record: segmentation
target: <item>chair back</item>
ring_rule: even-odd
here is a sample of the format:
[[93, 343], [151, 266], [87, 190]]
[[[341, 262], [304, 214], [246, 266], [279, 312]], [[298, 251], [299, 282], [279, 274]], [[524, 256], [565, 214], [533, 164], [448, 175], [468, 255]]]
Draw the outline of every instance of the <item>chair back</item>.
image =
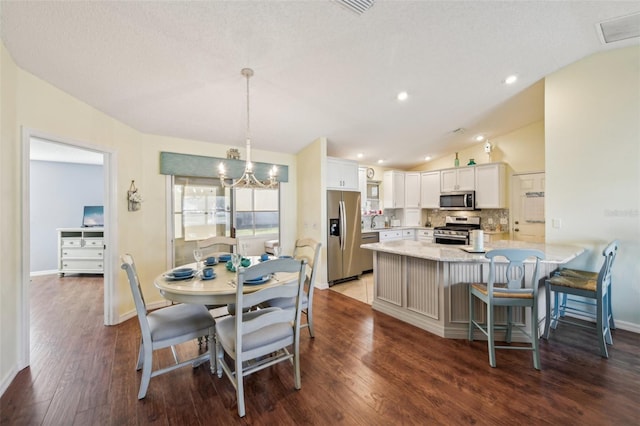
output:
[[604, 261], [598, 275], [597, 290], [598, 293], [601, 294], [607, 291], [609, 284], [611, 283], [612, 267], [616, 257], [619, 246], [618, 240], [615, 240], [610, 243], [604, 248], [602, 253], [604, 257]]
[[[263, 262], [247, 268], [239, 268], [237, 276], [236, 306], [243, 309], [236, 309], [235, 322], [236, 346], [243, 349], [242, 341], [243, 336], [261, 329], [278, 324], [285, 323], [294, 327], [296, 340], [299, 336], [302, 293], [303, 292], [306, 264], [306, 260], [288, 259], [275, 259], [267, 262]], [[283, 284], [265, 288], [252, 292], [245, 293], [245, 281], [260, 278], [270, 274], [274, 274], [279, 272], [295, 274], [295, 279]], [[296, 309], [267, 308], [268, 312], [251, 319], [251, 312], [244, 312], [250, 308], [272, 299], [284, 297], [296, 299]], [[243, 320], [246, 315], [249, 319]]]
[[308, 304], [311, 305], [312, 301], [315, 278], [317, 269], [316, 267], [319, 258], [321, 243], [311, 238], [302, 238], [297, 240], [295, 246], [293, 254], [293, 258], [300, 260], [304, 259], [307, 263], [307, 267], [305, 273], [305, 287], [307, 287]]
[[[486, 257], [490, 259], [490, 267], [487, 285], [487, 290], [490, 298], [494, 298], [494, 293], [513, 293], [525, 295], [531, 294], [535, 298], [537, 294], [537, 284], [539, 277], [539, 260], [546, 258], [544, 253], [539, 250], [529, 249], [497, 249], [486, 252]], [[531, 256], [536, 258], [534, 269], [530, 286], [526, 286], [525, 279], [525, 268], [524, 261]], [[505, 257], [509, 262], [505, 272], [504, 277], [498, 280], [495, 260], [497, 256]], [[506, 283], [506, 288], [498, 288], [493, 286], [497, 283]]]
[[147, 317], [147, 310], [137, 271], [133, 257], [129, 254], [125, 254], [121, 256], [121, 268], [126, 271], [134, 301], [141, 329], [143, 339], [148, 339], [149, 343], [151, 340], [151, 335]]
[[205, 254], [210, 253], [217, 251], [217, 246], [222, 245], [227, 246], [227, 250], [231, 252], [236, 252], [237, 244], [238, 242], [236, 238], [229, 237], [225, 236], [216, 236], [205, 239], [197, 241], [197, 249], [205, 250]]

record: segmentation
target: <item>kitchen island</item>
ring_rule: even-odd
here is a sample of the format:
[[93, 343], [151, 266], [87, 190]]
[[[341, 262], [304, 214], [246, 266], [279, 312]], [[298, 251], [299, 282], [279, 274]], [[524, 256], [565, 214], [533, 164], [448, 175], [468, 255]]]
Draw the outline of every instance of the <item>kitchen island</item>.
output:
[[[468, 283], [487, 281], [489, 261], [484, 254], [472, 254], [462, 250], [462, 246], [437, 244], [408, 240], [400, 240], [361, 245], [366, 249], [374, 251], [374, 296], [372, 308], [445, 338], [467, 339], [469, 302]], [[539, 287], [544, 288], [544, 278], [559, 266], [568, 262], [584, 252], [583, 248], [574, 246], [532, 243], [504, 240], [493, 242], [485, 251], [501, 248], [518, 248], [537, 249], [545, 253], [545, 260], [541, 263]], [[529, 319], [522, 308], [513, 310], [516, 323], [525, 324]], [[540, 324], [544, 322], [544, 290], [539, 294], [539, 312]], [[525, 266], [526, 278], [530, 281], [535, 261], [531, 259]], [[485, 312], [480, 303], [476, 300], [478, 320], [483, 321]], [[496, 314], [496, 323], [502, 323], [506, 317], [506, 308]], [[513, 341], [528, 341], [526, 337], [514, 331]], [[498, 268], [505, 268], [507, 264], [506, 258], [497, 258]], [[478, 333], [478, 338], [482, 339], [484, 335]]]

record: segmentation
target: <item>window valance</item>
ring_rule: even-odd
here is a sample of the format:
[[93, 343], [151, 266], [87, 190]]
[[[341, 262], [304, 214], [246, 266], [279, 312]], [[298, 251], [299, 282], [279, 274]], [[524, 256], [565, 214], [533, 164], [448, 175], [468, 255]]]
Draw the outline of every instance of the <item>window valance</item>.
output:
[[[227, 176], [233, 179], [239, 178], [243, 173], [245, 166], [245, 161], [232, 159], [202, 156], [167, 152], [160, 152], [160, 173], [166, 175], [201, 177], [217, 177], [218, 166], [222, 162], [225, 167]], [[273, 164], [257, 162], [253, 161], [253, 167], [254, 173], [257, 178], [261, 180], [266, 180], [269, 176], [269, 172]], [[278, 168], [278, 181], [283, 182], [288, 182], [288, 166], [284, 165], [276, 164]]]

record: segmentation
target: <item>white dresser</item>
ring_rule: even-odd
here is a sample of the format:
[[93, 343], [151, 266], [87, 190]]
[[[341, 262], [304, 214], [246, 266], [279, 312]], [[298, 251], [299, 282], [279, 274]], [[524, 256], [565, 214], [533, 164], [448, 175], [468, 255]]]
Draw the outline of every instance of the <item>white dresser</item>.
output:
[[100, 274], [104, 274], [104, 228], [100, 227], [91, 227], [87, 228], [58, 228], [58, 272], [61, 277], [66, 273], [79, 273]]

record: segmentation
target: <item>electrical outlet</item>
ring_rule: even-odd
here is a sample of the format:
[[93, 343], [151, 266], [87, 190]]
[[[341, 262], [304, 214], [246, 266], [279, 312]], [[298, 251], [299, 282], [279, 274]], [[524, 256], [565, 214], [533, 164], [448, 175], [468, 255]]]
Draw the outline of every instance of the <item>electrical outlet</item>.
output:
[[560, 229], [562, 225], [561, 219], [552, 219], [552, 227], [556, 229]]
[[507, 225], [508, 223], [508, 219], [506, 218], [500, 218], [500, 224], [503, 225]]

